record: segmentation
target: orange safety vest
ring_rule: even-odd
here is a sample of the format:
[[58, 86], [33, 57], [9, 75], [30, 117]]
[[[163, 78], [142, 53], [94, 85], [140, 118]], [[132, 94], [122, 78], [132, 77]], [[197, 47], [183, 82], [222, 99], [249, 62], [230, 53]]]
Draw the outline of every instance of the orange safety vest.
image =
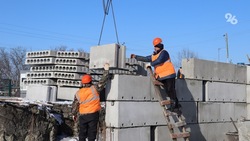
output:
[[85, 114], [94, 113], [100, 110], [101, 108], [100, 103], [100, 99], [99, 94], [93, 85], [91, 86], [92, 87], [82, 88], [77, 92], [76, 97], [80, 105], [79, 106], [79, 113], [81, 114]]
[[[154, 67], [155, 76], [156, 80], [158, 77], [163, 78], [161, 77], [166, 77], [170, 75], [175, 74], [175, 71], [174, 66], [171, 61], [169, 57], [169, 59], [163, 63], [160, 64]], [[152, 55], [151, 60], [152, 58], [152, 62], [156, 60], [159, 56], [163, 50], [161, 51], [157, 54], [156, 55]]]

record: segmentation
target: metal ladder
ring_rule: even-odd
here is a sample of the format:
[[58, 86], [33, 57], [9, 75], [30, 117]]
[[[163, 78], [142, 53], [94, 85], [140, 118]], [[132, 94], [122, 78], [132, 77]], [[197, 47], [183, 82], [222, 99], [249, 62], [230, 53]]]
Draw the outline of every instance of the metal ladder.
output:
[[162, 83], [156, 80], [155, 78], [151, 67], [147, 67], [147, 69], [150, 75], [152, 83], [153, 83], [155, 91], [156, 96], [157, 94], [158, 100], [163, 110], [164, 116], [166, 120], [168, 128], [170, 132], [170, 136], [172, 139], [174, 141], [180, 140], [189, 141], [190, 132], [188, 132], [187, 133], [185, 125], [186, 126], [185, 118], [182, 114], [180, 110], [179, 110], [175, 112], [171, 112], [170, 107], [172, 102], [166, 93]]

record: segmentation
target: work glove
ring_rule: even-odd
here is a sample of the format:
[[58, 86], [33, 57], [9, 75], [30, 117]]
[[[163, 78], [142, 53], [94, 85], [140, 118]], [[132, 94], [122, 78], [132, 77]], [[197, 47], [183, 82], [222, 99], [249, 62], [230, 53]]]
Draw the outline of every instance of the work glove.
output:
[[105, 63], [104, 66], [104, 70], [109, 70], [109, 63]]
[[145, 63], [145, 69], [148, 69], [146, 68], [151, 67], [151, 63]]
[[136, 55], [135, 54], [131, 54], [130, 58], [135, 58]]
[[77, 120], [77, 116], [73, 115], [72, 118], [75, 123]]

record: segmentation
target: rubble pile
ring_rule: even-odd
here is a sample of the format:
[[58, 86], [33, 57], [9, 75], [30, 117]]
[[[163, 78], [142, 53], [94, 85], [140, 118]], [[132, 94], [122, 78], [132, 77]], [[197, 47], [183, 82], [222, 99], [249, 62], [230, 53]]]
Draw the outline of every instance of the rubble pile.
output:
[[72, 136], [73, 132], [72, 128], [74, 124], [70, 117], [71, 107], [66, 104], [60, 105], [62, 104], [52, 104], [42, 103], [26, 102], [19, 98], [14, 99], [4, 98], [0, 98], [0, 140], [3, 141], [56, 141], [59, 134], [64, 134], [67, 136]]

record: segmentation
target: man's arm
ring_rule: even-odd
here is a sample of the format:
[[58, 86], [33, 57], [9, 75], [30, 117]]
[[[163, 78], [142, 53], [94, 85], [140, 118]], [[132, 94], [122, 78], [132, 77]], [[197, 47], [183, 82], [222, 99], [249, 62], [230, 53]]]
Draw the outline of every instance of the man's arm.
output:
[[103, 90], [106, 85], [107, 81], [109, 78], [109, 65], [107, 62], [104, 66], [104, 71], [103, 75], [101, 79], [98, 83], [99, 84], [95, 85], [97, 91], [100, 92]]
[[72, 104], [72, 112], [73, 116], [77, 116], [77, 115], [79, 111], [79, 103], [77, 98], [76, 97], [76, 93], [75, 95], [74, 100]]
[[135, 59], [139, 61], [147, 62], [151, 62], [151, 56], [145, 56], [147, 57], [136, 55], [135, 54]]

